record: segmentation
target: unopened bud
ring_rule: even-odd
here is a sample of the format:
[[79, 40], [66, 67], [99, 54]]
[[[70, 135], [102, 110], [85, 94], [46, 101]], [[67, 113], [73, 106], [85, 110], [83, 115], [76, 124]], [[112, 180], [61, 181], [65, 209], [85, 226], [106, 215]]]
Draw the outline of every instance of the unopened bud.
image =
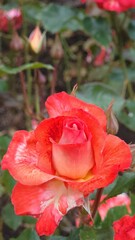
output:
[[19, 36], [17, 32], [14, 32], [13, 35], [12, 39], [10, 43], [10, 48], [16, 51], [22, 50], [24, 47], [23, 41], [20, 36]]
[[106, 111], [107, 123], [107, 132], [110, 134], [116, 135], [118, 131], [119, 127], [118, 121], [117, 120], [112, 109], [113, 105], [113, 102], [111, 102], [108, 107]]
[[50, 53], [53, 58], [57, 60], [59, 60], [63, 57], [64, 53], [62, 45], [58, 35], [57, 34], [53, 45]]
[[32, 49], [34, 53], [38, 54], [45, 46], [45, 32], [41, 33], [39, 26], [37, 26], [31, 33], [28, 40], [31, 48]]
[[44, 74], [38, 69], [37, 72], [37, 77], [38, 81], [40, 84], [44, 84], [46, 82], [46, 78]]

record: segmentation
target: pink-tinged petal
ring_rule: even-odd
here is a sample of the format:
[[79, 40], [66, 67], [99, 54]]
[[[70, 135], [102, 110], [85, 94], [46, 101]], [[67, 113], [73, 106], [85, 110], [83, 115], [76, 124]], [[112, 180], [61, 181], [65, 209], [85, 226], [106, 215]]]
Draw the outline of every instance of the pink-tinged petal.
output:
[[[103, 221], [107, 215], [108, 212], [111, 208], [119, 206], [124, 206], [126, 207], [129, 214], [131, 213], [131, 211], [130, 207], [131, 201], [129, 197], [126, 193], [121, 193], [123, 194], [120, 194], [116, 196], [106, 200], [103, 204], [102, 202], [101, 204], [98, 208], [98, 210], [102, 220]], [[104, 197], [105, 199], [105, 196]]]
[[37, 141], [37, 149], [39, 157], [38, 160], [38, 167], [42, 170], [50, 174], [54, 174], [55, 173], [55, 169], [53, 168], [52, 161], [52, 144], [50, 140], [50, 138], [55, 139], [56, 143], [60, 138], [62, 133], [62, 129], [64, 118], [65, 117], [61, 117], [59, 118], [55, 118], [44, 120], [41, 122], [35, 130], [35, 134]]
[[66, 112], [70, 111], [74, 108], [81, 109], [89, 113], [95, 117], [99, 121], [101, 126], [105, 129], [106, 129], [106, 116], [103, 110], [97, 106], [93, 104], [89, 104], [73, 96], [68, 94], [65, 92], [59, 92], [61, 93], [54, 94], [48, 98], [45, 104], [45, 105], [50, 116], [51, 117], [55, 117], [59, 116], [64, 115], [64, 112]]
[[37, 167], [38, 155], [36, 149], [36, 140], [34, 134], [34, 132], [21, 131], [17, 131], [14, 135], [14, 136], [8, 148], [7, 152], [4, 156], [2, 162], [2, 168], [3, 170], [7, 169], [13, 177], [16, 180], [23, 184], [30, 185], [37, 185], [47, 181], [53, 178], [54, 177], [48, 174], [47, 174], [42, 171]]
[[93, 156], [92, 154], [91, 143], [92, 142], [88, 141], [82, 144], [75, 144], [63, 145], [55, 143], [53, 143], [52, 153], [52, 157], [55, 169], [57, 170], [58, 175], [72, 179], [77, 179], [84, 178], [93, 166], [94, 162]]
[[132, 158], [131, 151], [130, 153], [130, 148], [124, 141], [117, 137], [112, 135], [108, 135], [105, 141], [105, 143], [102, 154], [104, 159], [104, 168], [109, 167], [107, 166], [117, 165], [119, 169], [119, 171], [122, 171], [129, 168], [131, 164]]
[[54, 204], [50, 204], [45, 210], [38, 220], [36, 225], [36, 229], [37, 233], [41, 236], [44, 235], [48, 236], [53, 234], [63, 217], [63, 213], [62, 215], [55, 207]]
[[91, 146], [91, 137], [90, 133], [86, 133], [88, 132], [84, 122], [80, 121], [80, 119], [76, 118], [71, 118], [71, 120], [65, 119], [64, 123], [63, 124], [63, 128], [62, 135], [58, 143], [56, 142], [52, 139], [52, 158], [54, 166], [58, 174], [58, 175], [72, 179], [77, 179], [85, 177], [90, 170], [93, 166], [94, 165], [93, 152]]
[[91, 177], [87, 182], [87, 180], [83, 183], [76, 182], [76, 183], [68, 183], [71, 187], [76, 188], [80, 191], [84, 193], [86, 195], [95, 189], [105, 187], [109, 184], [112, 183], [117, 176], [119, 171], [124, 171], [124, 170], [129, 168], [131, 163], [132, 158], [129, 146], [123, 141], [117, 137], [112, 135], [108, 135], [104, 140], [104, 146], [101, 150], [102, 155], [103, 159], [101, 167], [97, 169], [93, 169]]
[[19, 183], [14, 187], [11, 199], [14, 206], [15, 212], [18, 215], [30, 215], [38, 218], [37, 224], [36, 225], [36, 229], [39, 235], [48, 235], [46, 236], [53, 234], [56, 228], [63, 217], [69, 210], [77, 206], [81, 206], [84, 202], [84, 198], [82, 193], [81, 193], [77, 190], [73, 190], [69, 187], [66, 187], [63, 182], [56, 180], [52, 180], [48, 182], [37, 186], [27, 186], [19, 184]]
[[91, 141], [93, 153], [93, 157], [95, 162], [95, 166], [96, 172], [97, 170], [102, 168], [103, 160], [102, 153], [101, 151], [104, 145], [104, 142], [107, 135], [106, 133], [101, 126], [96, 118], [95, 118], [90, 114], [82, 110], [73, 109], [72, 111], [68, 112], [67, 113], [68, 116], [77, 117], [82, 121], [84, 122], [87, 127], [88, 131], [91, 135]]

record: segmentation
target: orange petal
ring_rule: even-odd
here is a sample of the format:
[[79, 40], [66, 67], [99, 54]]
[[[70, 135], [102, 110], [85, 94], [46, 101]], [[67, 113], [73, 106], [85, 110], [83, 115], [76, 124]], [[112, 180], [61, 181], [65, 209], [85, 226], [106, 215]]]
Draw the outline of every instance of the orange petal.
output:
[[56, 180], [51, 180], [51, 181], [41, 185], [37, 186], [27, 186], [19, 184], [17, 184], [14, 188], [12, 195], [12, 202], [14, 206], [16, 215], [30, 215], [38, 218], [37, 224], [36, 225], [36, 229], [39, 235], [48, 235], [53, 234], [60, 221], [67, 212], [69, 210], [77, 206], [83, 205], [84, 201], [84, 199], [83, 194], [76, 190], [72, 190], [70, 187], [66, 187], [63, 182]]
[[4, 156], [2, 162], [2, 168], [3, 170], [7, 169], [13, 177], [16, 180], [23, 184], [30, 185], [37, 185], [47, 181], [53, 178], [54, 177], [48, 174], [47, 174], [42, 171], [37, 167], [38, 155], [36, 149], [36, 140], [34, 134], [34, 132], [21, 131], [17, 131], [14, 135], [14, 136], [8, 148], [7, 152]]
[[50, 117], [54, 117], [64, 115], [64, 112], [69, 111], [70, 111], [74, 108], [81, 109], [89, 113], [95, 117], [100, 123], [103, 128], [106, 129], [106, 116], [103, 110], [99, 107], [93, 104], [89, 104], [73, 96], [68, 94], [65, 92], [59, 92], [61, 93], [54, 94], [48, 98], [45, 104], [45, 105], [50, 116]]

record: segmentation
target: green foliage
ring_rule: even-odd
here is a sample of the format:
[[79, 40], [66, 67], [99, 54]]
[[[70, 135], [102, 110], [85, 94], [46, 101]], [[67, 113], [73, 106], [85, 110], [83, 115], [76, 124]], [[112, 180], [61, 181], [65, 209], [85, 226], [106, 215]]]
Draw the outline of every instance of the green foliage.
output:
[[36, 232], [32, 229], [26, 229], [20, 234], [21, 235], [16, 238], [12, 238], [9, 240], [16, 240], [14, 239], [19, 240], [25, 240], [23, 239], [32, 240], [40, 240], [40, 239]]
[[113, 240], [113, 231], [111, 227], [109, 228], [100, 228], [98, 229], [97, 227], [97, 229], [93, 227], [94, 228], [86, 227], [80, 231], [80, 240], [109, 240], [107, 239]]
[[107, 199], [115, 196], [122, 193], [123, 192], [130, 192], [128, 191], [134, 189], [135, 181], [135, 176], [134, 172], [125, 172], [125, 173], [117, 177], [117, 179], [112, 183], [114, 184], [109, 185], [105, 190], [105, 194], [107, 194], [107, 197], [104, 199]]
[[1, 136], [0, 139], [0, 160], [1, 160], [6, 151], [8, 146], [11, 139], [10, 137], [5, 135], [6, 136]]
[[133, 19], [131, 20], [130, 20], [127, 31], [129, 36], [132, 40], [135, 40], [135, 20]]
[[77, 91], [77, 96], [83, 100], [90, 103], [93, 103], [99, 106], [104, 109], [106, 109], [111, 101], [114, 100], [114, 110], [116, 113], [119, 112], [122, 107], [124, 103], [124, 99], [121, 97], [119, 95], [115, 90], [106, 84], [102, 83], [87, 83], [89, 84], [85, 84], [80, 87], [78, 93]]
[[13, 206], [11, 204], [7, 204], [2, 210], [2, 216], [3, 220], [7, 226], [9, 226], [11, 229], [16, 230], [17, 230], [17, 228], [21, 225], [22, 221], [22, 217], [20, 216], [16, 216], [14, 212]]
[[106, 19], [99, 17], [100, 18], [95, 18], [85, 17], [82, 23], [83, 25], [83, 29], [91, 36], [101, 44], [106, 46], [107, 45], [111, 42], [111, 30], [109, 25], [107, 21], [106, 20]]
[[11, 194], [13, 188], [15, 184], [15, 181], [11, 176], [8, 171], [4, 171], [3, 173], [2, 171], [1, 182], [5, 190], [5, 192], [8, 192], [6, 193]]

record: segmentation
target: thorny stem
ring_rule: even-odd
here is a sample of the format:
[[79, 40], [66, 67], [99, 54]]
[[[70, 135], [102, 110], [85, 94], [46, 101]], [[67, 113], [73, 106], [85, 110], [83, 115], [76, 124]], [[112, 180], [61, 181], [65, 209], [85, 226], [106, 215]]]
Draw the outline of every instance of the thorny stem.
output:
[[91, 216], [92, 214], [92, 219], [94, 219], [99, 205], [103, 190], [103, 188], [101, 188], [97, 190], [96, 198], [92, 207], [92, 213]]

